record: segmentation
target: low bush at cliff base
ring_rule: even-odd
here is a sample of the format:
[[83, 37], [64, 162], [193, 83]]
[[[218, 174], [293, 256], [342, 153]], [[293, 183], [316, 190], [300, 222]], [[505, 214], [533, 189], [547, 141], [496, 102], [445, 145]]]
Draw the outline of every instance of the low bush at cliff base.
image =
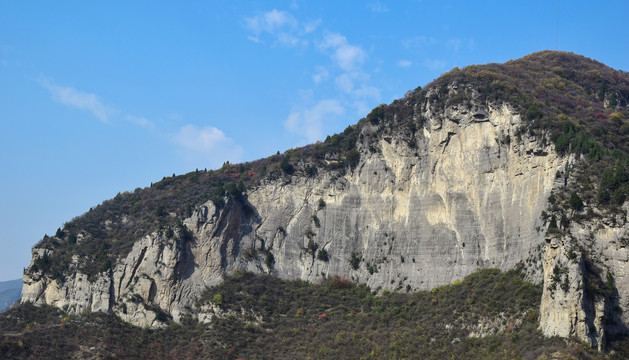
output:
[[[485, 268], [459, 282], [432, 290], [406, 294], [385, 292], [378, 295], [371, 288], [336, 277], [314, 284], [298, 281], [284, 281], [271, 276], [239, 272], [225, 280], [221, 285], [208, 289], [179, 325], [172, 323], [167, 330], [141, 329], [122, 322], [112, 314], [88, 314], [81, 316], [69, 316], [52, 307], [35, 307], [27, 303], [0, 315], [0, 358], [151, 358], [292, 359], [296, 358], [373, 359], [485, 358], [489, 359], [516, 358], [529, 359], [557, 353], [585, 358], [603, 358], [603, 356], [572, 342], [556, 338], [544, 338], [537, 328], [541, 286], [525, 282], [517, 271], [502, 272]], [[204, 305], [221, 309], [209, 325], [199, 323], [196, 319]]]

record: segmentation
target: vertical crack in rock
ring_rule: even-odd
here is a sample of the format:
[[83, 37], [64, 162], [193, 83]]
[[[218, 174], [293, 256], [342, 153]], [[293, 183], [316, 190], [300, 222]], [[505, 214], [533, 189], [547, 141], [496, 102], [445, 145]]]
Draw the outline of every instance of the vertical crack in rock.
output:
[[129, 287], [135, 276], [139, 267], [144, 259], [147, 249], [147, 247], [144, 247], [141, 252], [131, 274], [127, 283], [126, 287]]
[[108, 312], [112, 311], [114, 304], [115, 306], [116, 300], [115, 287], [115, 283], [113, 275], [113, 271], [111, 268], [108, 270], [109, 286], [109, 297], [108, 308]]

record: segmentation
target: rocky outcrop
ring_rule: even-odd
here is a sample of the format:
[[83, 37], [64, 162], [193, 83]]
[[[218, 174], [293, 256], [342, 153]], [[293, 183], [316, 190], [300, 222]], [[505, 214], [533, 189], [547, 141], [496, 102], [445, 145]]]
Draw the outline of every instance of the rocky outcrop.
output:
[[544, 286], [540, 314], [540, 325], [544, 335], [551, 336], [572, 337], [587, 341], [592, 347], [596, 347], [602, 350], [605, 343], [605, 331], [604, 327], [606, 302], [604, 298], [590, 293], [586, 289], [586, 274], [585, 261], [583, 254], [568, 250], [557, 238], [553, 237], [549, 241], [546, 249], [544, 261]]
[[[137, 241], [128, 255], [118, 260], [111, 269], [91, 281], [77, 269], [63, 281], [50, 279], [37, 273], [25, 273], [22, 301], [52, 304], [75, 312], [112, 310], [131, 323], [142, 326], [157, 326], [166, 315], [177, 319], [207, 286], [219, 283], [225, 275], [236, 269], [273, 273], [283, 278], [313, 281], [331, 275], [338, 275], [384, 289], [427, 289], [449, 283], [483, 267], [510, 269], [536, 252], [543, 239], [539, 214], [545, 207], [557, 169], [563, 166], [563, 160], [536, 139], [523, 134], [518, 140], [521, 117], [505, 104], [478, 104], [473, 102], [470, 106], [449, 106], [442, 112], [429, 108], [412, 116], [428, 119], [411, 141], [395, 134], [377, 137], [377, 126], [363, 126], [363, 136], [379, 138], [376, 144], [357, 144], [362, 158], [353, 170], [346, 173], [323, 173], [314, 178], [295, 176], [266, 182], [248, 192], [243, 200], [229, 200], [221, 210], [209, 202], [197, 208], [184, 222], [190, 236], [178, 231], [169, 238], [164, 232], [154, 232]], [[532, 278], [541, 279], [541, 273], [533, 271]], [[324, 249], [328, 257], [319, 254]]]
[[599, 215], [593, 219], [572, 222], [569, 231], [552, 233], [547, 239], [543, 264], [544, 274], [544, 289], [540, 312], [540, 325], [544, 335], [551, 336], [574, 337], [587, 342], [593, 347], [604, 351], [607, 337], [613, 337], [627, 333], [626, 323], [629, 319], [629, 314], [619, 309], [626, 309], [629, 304], [627, 297], [629, 287], [625, 267], [628, 260], [627, 251], [629, 228], [626, 215], [628, 202], [624, 205], [622, 214], [612, 213], [599, 209], [592, 210]]

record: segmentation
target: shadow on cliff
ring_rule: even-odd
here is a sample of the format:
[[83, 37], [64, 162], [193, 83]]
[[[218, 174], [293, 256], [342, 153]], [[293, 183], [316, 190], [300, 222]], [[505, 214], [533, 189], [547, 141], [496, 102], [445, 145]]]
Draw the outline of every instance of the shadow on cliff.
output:
[[177, 243], [179, 250], [180, 258], [175, 267], [174, 271], [174, 275], [176, 279], [184, 280], [189, 278], [195, 271], [195, 258], [191, 247], [198, 245], [198, 240], [189, 229], [182, 225]]
[[629, 351], [629, 327], [623, 322], [622, 317], [623, 311], [619, 303], [620, 296], [616, 287], [614, 285], [611, 297], [607, 298], [605, 311], [606, 317], [605, 322], [606, 342], [605, 346], [606, 350], [616, 350], [619, 346], [623, 347], [623, 350]]
[[240, 196], [231, 199], [227, 202], [224, 209], [220, 212], [218, 225], [212, 237], [220, 239], [221, 243], [220, 246], [221, 266], [224, 271], [230, 264], [234, 264], [240, 253], [242, 247], [241, 240], [254, 231], [254, 224], [260, 223], [261, 219], [255, 207], [249, 202], [245, 196]]
[[585, 297], [584, 305], [584, 309], [587, 314], [586, 321], [588, 328], [590, 334], [597, 334], [596, 317], [596, 302], [603, 300], [604, 302], [602, 325], [604, 333], [599, 349], [605, 351], [612, 349], [614, 343], [626, 343], [629, 338], [629, 327], [623, 322], [622, 317], [623, 311], [619, 304], [620, 297], [612, 272], [608, 272], [604, 281], [601, 269], [593, 263], [589, 257], [585, 257], [585, 272], [584, 276], [585, 286], [584, 293]]

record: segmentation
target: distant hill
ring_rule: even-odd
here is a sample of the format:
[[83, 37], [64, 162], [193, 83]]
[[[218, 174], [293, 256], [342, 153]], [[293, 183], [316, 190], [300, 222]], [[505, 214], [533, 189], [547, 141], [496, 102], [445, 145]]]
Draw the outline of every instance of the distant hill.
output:
[[3, 311], [9, 308], [9, 306], [19, 299], [21, 294], [22, 286], [22, 279], [17, 279], [8, 281], [0, 282], [0, 311]]

